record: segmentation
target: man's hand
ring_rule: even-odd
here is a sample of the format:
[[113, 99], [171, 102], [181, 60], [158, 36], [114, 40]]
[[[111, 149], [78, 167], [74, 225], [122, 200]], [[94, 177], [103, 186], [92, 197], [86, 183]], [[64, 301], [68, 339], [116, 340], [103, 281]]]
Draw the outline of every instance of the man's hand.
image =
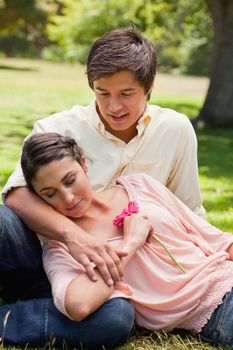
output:
[[74, 258], [77, 261], [84, 267], [89, 278], [93, 281], [97, 281], [97, 276], [95, 270], [95, 266], [107, 285], [110, 286], [118, 282], [122, 281], [123, 275], [123, 271], [122, 267], [121, 258], [127, 256], [127, 252], [119, 251], [114, 250], [109, 244], [97, 244], [92, 236], [88, 234], [78, 234], [77, 239], [73, 236], [72, 240], [70, 238], [65, 242], [68, 248], [70, 253]]

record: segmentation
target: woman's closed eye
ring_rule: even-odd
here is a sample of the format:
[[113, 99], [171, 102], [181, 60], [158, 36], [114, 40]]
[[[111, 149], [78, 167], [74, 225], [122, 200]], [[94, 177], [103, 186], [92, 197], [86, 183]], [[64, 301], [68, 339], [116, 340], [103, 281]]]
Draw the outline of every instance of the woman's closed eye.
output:
[[42, 193], [43, 197], [46, 198], [53, 198], [55, 195], [56, 191], [52, 190], [54, 191], [49, 191]]
[[76, 180], [76, 176], [73, 176], [65, 180], [64, 184], [65, 186], [69, 186], [73, 184], [74, 184], [74, 183]]

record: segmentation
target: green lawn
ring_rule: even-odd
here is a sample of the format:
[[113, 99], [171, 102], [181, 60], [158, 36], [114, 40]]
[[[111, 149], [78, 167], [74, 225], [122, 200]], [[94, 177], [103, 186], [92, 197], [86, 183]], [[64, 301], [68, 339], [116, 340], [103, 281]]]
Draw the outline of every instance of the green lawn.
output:
[[[45, 117], [54, 112], [69, 108], [75, 104], [87, 104], [94, 95], [88, 86], [85, 75], [85, 69], [79, 65], [74, 66], [26, 60], [0, 59], [0, 104], [1, 108], [0, 119], [0, 189], [14, 168], [17, 159], [19, 155], [23, 139], [30, 131], [34, 120]], [[229, 129], [209, 129], [198, 132], [199, 149], [198, 153], [201, 187], [208, 220], [222, 229], [233, 233], [233, 130]], [[210, 350], [214, 348], [200, 342], [195, 338], [182, 334], [176, 334], [168, 335], [164, 333], [153, 333], [138, 331], [137, 336], [121, 349], [156, 349], [160, 350], [189, 349], [205, 349]], [[191, 117], [197, 115], [204, 97], [204, 92], [191, 98], [182, 93], [178, 95], [168, 95], [164, 92], [152, 94], [152, 101], [167, 107], [173, 108], [186, 114]], [[179, 87], [182, 87], [182, 78], [179, 78]]]

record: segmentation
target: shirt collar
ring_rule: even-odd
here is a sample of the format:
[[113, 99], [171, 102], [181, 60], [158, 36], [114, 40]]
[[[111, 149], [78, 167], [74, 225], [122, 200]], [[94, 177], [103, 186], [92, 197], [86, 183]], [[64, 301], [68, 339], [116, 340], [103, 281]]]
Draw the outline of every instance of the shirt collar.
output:
[[[97, 112], [96, 107], [96, 102], [94, 99], [91, 103], [91, 106], [93, 118], [93, 125], [96, 130], [106, 137], [111, 138], [115, 140], [119, 140], [119, 139], [110, 133], [106, 131], [104, 123], [101, 120]], [[145, 132], [151, 120], [151, 117], [149, 111], [149, 105], [148, 102], [145, 110], [142, 116], [139, 118], [137, 126], [138, 136], [137, 134], [138, 137], [142, 136]]]

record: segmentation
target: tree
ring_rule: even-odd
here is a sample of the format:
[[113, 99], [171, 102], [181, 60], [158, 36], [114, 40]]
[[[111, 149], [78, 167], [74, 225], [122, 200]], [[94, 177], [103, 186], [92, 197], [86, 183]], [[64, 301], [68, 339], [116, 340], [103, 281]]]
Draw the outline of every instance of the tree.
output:
[[197, 120], [197, 121], [204, 121], [204, 123], [213, 126], [233, 126], [233, 0], [207, 0], [209, 9], [213, 20], [213, 24], [215, 32], [214, 39], [213, 62], [210, 77], [210, 83], [206, 98]]
[[41, 57], [42, 49], [49, 44], [49, 40], [47, 36], [47, 25], [51, 16], [58, 12], [61, 5], [57, 1], [51, 0], [0, 0], [0, 48], [4, 51], [6, 55], [14, 55], [19, 53], [23, 54], [24, 50], [28, 55], [28, 52], [37, 56], [37, 57]]

